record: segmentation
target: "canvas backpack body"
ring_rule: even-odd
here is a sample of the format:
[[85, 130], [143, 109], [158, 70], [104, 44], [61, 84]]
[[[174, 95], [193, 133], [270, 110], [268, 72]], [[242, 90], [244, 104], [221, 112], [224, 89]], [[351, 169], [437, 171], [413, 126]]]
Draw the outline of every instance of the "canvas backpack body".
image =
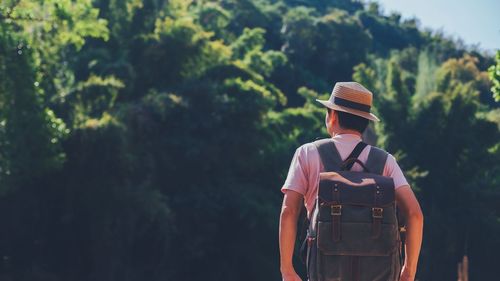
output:
[[[367, 144], [360, 142], [348, 158], [343, 162], [332, 140], [328, 139], [314, 141], [326, 172], [320, 174], [320, 180], [316, 202], [311, 217], [304, 246], [306, 254], [305, 260], [309, 281], [398, 281], [401, 268], [401, 244], [396, 211], [394, 182], [392, 178], [382, 176], [388, 153], [375, 147], [371, 147], [369, 155], [365, 164], [361, 163], [357, 158]], [[349, 171], [355, 161], [364, 168], [364, 172], [357, 172]]]

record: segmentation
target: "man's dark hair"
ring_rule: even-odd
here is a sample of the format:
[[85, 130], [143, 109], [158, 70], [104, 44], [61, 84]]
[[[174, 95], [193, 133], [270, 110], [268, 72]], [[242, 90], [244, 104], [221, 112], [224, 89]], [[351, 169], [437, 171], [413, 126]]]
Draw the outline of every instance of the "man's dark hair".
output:
[[[340, 127], [344, 129], [349, 129], [357, 131], [362, 134], [366, 129], [369, 123], [369, 120], [365, 118], [345, 112], [336, 110], [335, 113], [336, 111], [338, 115], [339, 123]], [[331, 109], [327, 108], [327, 109], [330, 115], [331, 113]]]

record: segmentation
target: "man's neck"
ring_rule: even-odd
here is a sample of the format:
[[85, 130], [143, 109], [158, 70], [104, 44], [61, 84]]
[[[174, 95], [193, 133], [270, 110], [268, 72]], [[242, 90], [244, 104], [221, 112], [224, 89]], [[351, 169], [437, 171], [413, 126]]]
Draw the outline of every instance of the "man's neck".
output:
[[348, 129], [340, 129], [337, 131], [333, 132], [332, 138], [333, 137], [334, 137], [338, 135], [345, 134], [349, 134], [356, 135], [360, 137], [363, 135], [357, 131]]

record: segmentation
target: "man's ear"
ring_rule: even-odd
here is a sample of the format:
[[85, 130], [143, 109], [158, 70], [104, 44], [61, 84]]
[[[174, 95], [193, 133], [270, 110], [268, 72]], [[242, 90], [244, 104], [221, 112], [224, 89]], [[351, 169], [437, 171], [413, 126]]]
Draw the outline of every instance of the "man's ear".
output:
[[331, 126], [333, 126], [335, 123], [337, 119], [338, 118], [337, 113], [335, 110], [331, 110], [330, 113], [331, 116], [330, 117]]

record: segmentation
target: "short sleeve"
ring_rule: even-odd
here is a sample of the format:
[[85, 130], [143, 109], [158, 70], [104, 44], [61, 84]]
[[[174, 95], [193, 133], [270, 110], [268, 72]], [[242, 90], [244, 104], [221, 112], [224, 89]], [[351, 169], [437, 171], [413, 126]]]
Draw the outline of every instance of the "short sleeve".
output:
[[308, 174], [305, 156], [306, 156], [303, 145], [296, 150], [291, 162], [285, 182], [281, 190], [284, 194], [286, 190], [292, 190], [304, 195], [306, 194], [308, 181], [307, 182]]
[[409, 185], [405, 177], [394, 156], [390, 154], [389, 153], [384, 170], [384, 176], [388, 176], [392, 178], [393, 178], [395, 186], [396, 189], [405, 185]]

